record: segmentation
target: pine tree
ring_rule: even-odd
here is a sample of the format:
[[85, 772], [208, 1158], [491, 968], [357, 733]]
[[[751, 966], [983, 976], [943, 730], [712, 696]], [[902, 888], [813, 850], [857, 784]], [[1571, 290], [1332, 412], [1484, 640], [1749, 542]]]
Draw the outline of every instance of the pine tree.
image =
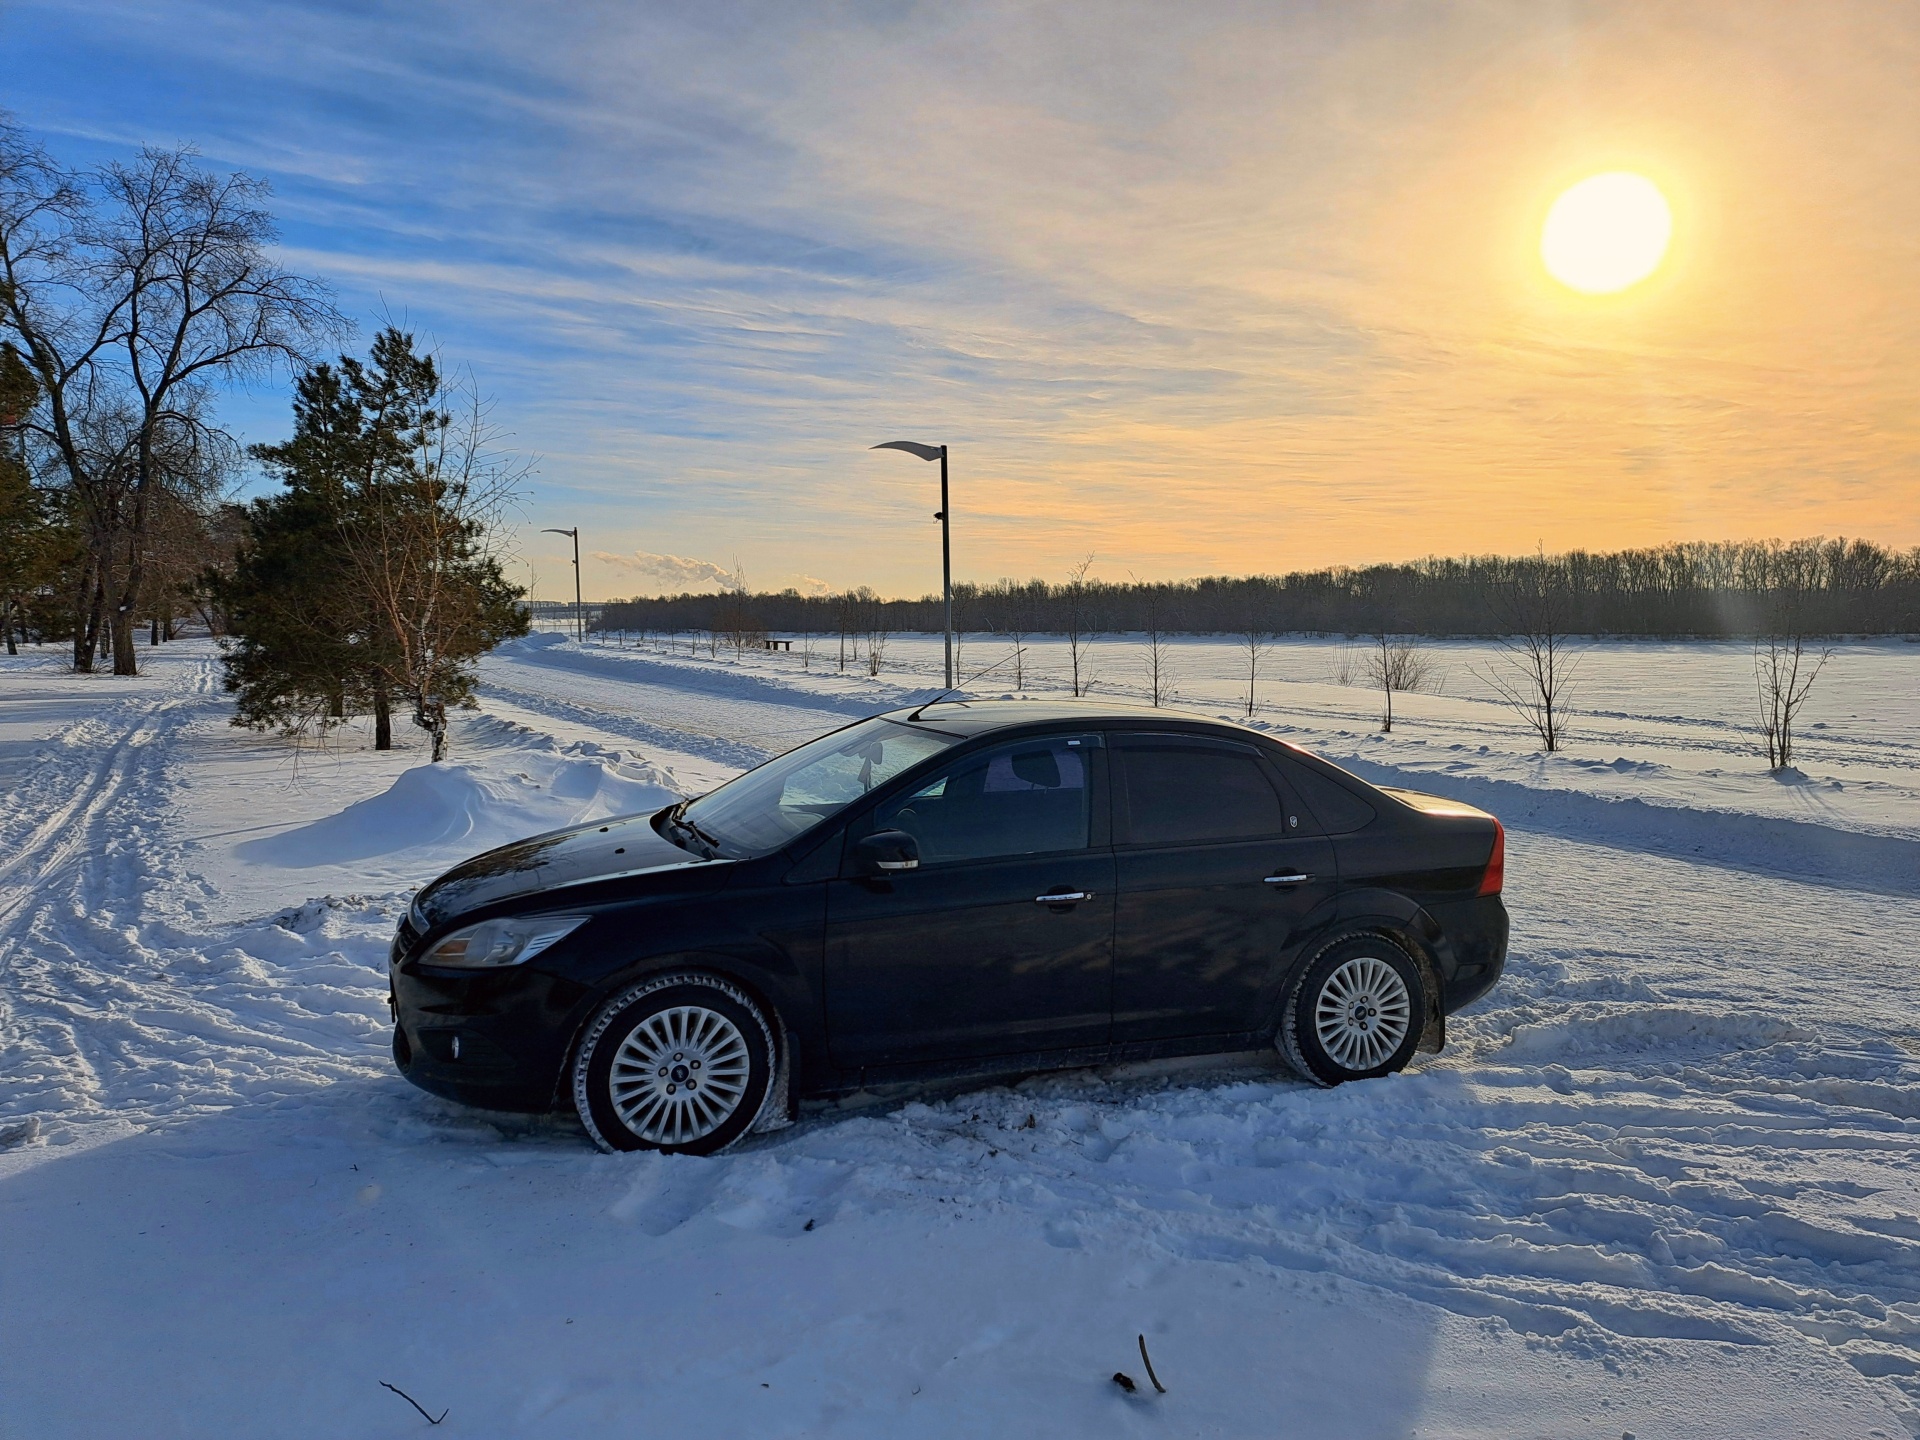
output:
[[230, 579], [208, 581], [229, 614], [227, 686], [237, 694], [236, 724], [296, 731], [325, 727], [353, 714], [373, 712], [377, 749], [391, 748], [391, 708], [398, 698], [432, 734], [435, 760], [443, 754], [446, 709], [472, 699], [474, 659], [527, 625], [516, 603], [522, 591], [508, 583], [487, 547], [493, 509], [522, 473], [491, 462], [478, 418], [459, 427], [435, 361], [414, 351], [412, 337], [389, 327], [376, 337], [368, 362], [351, 357], [309, 368], [296, 386], [294, 436], [280, 445], [256, 447], [253, 455], [283, 480], [283, 492], [253, 504], [249, 536]]

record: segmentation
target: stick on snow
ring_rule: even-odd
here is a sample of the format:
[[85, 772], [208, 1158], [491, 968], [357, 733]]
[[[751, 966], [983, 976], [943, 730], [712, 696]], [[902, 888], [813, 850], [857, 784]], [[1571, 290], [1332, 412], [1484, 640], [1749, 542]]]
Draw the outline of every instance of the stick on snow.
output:
[[1157, 1378], [1148, 1353], [1143, 1334], [1139, 1334], [1138, 1339], [1140, 1354], [1150, 1379], [1156, 1391], [1161, 1394], [1167, 1393], [1166, 1389]]
[[381, 1380], [381, 1385], [407, 1401], [411, 1405], [432, 1425], [436, 1426], [444, 1420], [451, 1409], [444, 1410], [439, 1418], [435, 1418], [412, 1397], [398, 1387]]

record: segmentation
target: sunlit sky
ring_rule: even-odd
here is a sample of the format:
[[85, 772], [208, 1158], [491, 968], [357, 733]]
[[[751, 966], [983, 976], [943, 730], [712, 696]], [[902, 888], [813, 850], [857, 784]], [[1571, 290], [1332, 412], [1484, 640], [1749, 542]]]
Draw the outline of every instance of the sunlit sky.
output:
[[[952, 445], [957, 575], [1057, 577], [1088, 551], [1108, 579], [1261, 571], [1453, 553], [1841, 533], [1920, 545], [1920, 6], [1825, 3], [1121, 4], [318, 4], [14, 2], [0, 7], [0, 103], [74, 164], [175, 142], [271, 178], [289, 263], [332, 281], [365, 342], [389, 314], [471, 369], [517, 447], [538, 457], [518, 549], [546, 596], [571, 590], [547, 525], [583, 527], [588, 597], [651, 592], [739, 564], [754, 588], [872, 585], [888, 594], [938, 588], [937, 470], [872, 443], [903, 437]], [[1619, 169], [1647, 177], [1672, 206], [1672, 245], [1653, 275], [1613, 296], [1584, 296], [1551, 278], [1540, 260], [1541, 225], [1554, 199], [1582, 177]], [[250, 441], [285, 432], [285, 385], [232, 398], [224, 411]]]

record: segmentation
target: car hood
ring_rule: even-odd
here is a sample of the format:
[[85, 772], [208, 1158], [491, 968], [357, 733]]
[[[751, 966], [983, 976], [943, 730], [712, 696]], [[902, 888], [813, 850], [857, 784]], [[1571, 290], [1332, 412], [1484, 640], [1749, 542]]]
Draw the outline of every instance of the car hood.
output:
[[460, 915], [518, 897], [582, 883], [674, 869], [693, 869], [729, 863], [698, 858], [661, 837], [652, 827], [650, 814], [612, 818], [531, 837], [481, 854], [452, 869], [423, 889], [413, 901], [414, 925], [422, 930], [432, 929]]

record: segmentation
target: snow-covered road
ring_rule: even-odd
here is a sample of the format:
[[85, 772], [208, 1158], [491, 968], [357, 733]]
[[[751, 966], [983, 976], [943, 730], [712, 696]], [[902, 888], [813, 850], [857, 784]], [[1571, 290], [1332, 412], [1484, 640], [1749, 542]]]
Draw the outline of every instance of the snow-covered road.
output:
[[[1559, 785], [1560, 767], [1428, 726], [1365, 751], [1366, 762], [1430, 786], [1507, 786], [1515, 959], [1500, 989], [1452, 1025], [1449, 1051], [1385, 1083], [1315, 1092], [1268, 1064], [1069, 1075], [832, 1112], [713, 1160], [595, 1155], [569, 1123], [468, 1113], [411, 1090], [385, 1059], [383, 947], [409, 886], [495, 839], [696, 789], [812, 733], [919, 691], [912, 685], [524, 644], [487, 661], [483, 712], [460, 719], [451, 767], [346, 749], [291, 765], [280, 744], [230, 729], [207, 647], [173, 645], [135, 682], [61, 675], [52, 657], [0, 665], [0, 1137], [0, 1433], [28, 1436], [405, 1435], [427, 1427], [381, 1380], [452, 1411], [443, 1433], [498, 1436], [678, 1432], [756, 1435], [1871, 1436], [1920, 1431], [1920, 1028], [1912, 1002], [1913, 817], [1786, 815], [1723, 777], [1698, 811], [1663, 777], [1640, 804], [1623, 769], [1583, 793]], [[1140, 1370], [1134, 1336], [1144, 1332], [1169, 1395], [1128, 1397], [1106, 1377]], [[1831, 836], [1833, 862], [1804, 875], [1790, 850], [1804, 830]], [[1302, 712], [1265, 723], [1326, 727]]]

